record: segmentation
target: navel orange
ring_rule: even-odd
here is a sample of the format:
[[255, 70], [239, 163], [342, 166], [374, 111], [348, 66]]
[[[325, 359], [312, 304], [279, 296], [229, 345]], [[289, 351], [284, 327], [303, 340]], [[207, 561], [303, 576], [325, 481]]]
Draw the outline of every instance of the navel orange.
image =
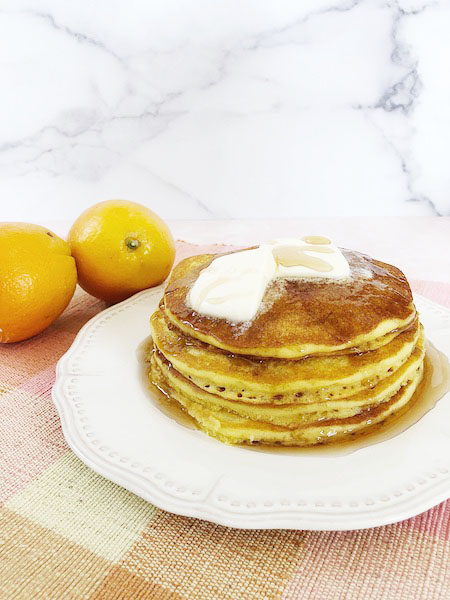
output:
[[77, 276], [75, 262], [70, 253], [70, 247], [66, 242], [44, 227], [25, 223], [0, 223], [0, 343], [17, 342], [33, 336], [41, 332], [61, 314], [70, 302], [76, 286]]
[[111, 200], [96, 204], [83, 212], [73, 225], [69, 233], [68, 239], [77, 267], [79, 284], [89, 293], [98, 298], [113, 303], [120, 301], [139, 291], [162, 283], [168, 275], [174, 262], [175, 252], [174, 240], [168, 227], [153, 211], [139, 204], [123, 200]]

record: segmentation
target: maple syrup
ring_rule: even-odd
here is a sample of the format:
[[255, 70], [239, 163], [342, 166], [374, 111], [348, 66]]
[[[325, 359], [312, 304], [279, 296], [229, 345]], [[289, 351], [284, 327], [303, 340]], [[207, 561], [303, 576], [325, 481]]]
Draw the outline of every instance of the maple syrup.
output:
[[[320, 444], [308, 447], [294, 447], [258, 444], [236, 446], [245, 450], [293, 455], [341, 455], [350, 453], [358, 449], [385, 441], [403, 432], [417, 422], [436, 405], [439, 400], [450, 390], [450, 364], [448, 358], [427, 340], [424, 364], [424, 374], [412, 398], [403, 409], [394, 415], [375, 425], [367, 433], [353, 434], [351, 438], [333, 443]], [[139, 346], [137, 352], [141, 375], [143, 383], [159, 410], [181, 425], [190, 429], [198, 429], [194, 419], [176, 402], [172, 400], [167, 392], [151, 383], [148, 376], [149, 368], [149, 359], [152, 343], [150, 335]]]
[[306, 236], [302, 238], [302, 242], [303, 241], [308, 244], [313, 244], [324, 245], [331, 244], [331, 240], [328, 237], [311, 235], [310, 236]]
[[150, 359], [152, 348], [152, 339], [150, 335], [137, 347], [137, 355], [141, 380], [151, 399], [160, 411], [181, 425], [190, 429], [198, 429], [195, 421], [184, 409], [179, 403], [171, 399], [168, 393], [151, 382], [149, 378]]
[[450, 364], [447, 356], [438, 350], [432, 343], [427, 340], [423, 377], [412, 397], [405, 407], [383, 421], [374, 425], [365, 433], [354, 433], [349, 439], [306, 447], [286, 447], [278, 445], [272, 445], [266, 446], [262, 445], [244, 446], [248, 449], [260, 452], [279, 453], [291, 455], [318, 455], [337, 456], [351, 453], [361, 448], [382, 442], [400, 434], [416, 423], [440, 401], [450, 389]]

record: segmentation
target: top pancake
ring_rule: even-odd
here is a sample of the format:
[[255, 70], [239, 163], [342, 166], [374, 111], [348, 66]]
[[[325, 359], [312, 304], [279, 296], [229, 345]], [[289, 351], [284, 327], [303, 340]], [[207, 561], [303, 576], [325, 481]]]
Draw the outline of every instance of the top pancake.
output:
[[342, 250], [351, 267], [351, 279], [347, 281], [308, 279], [276, 280], [268, 286], [260, 310], [252, 321], [242, 324], [234, 324], [224, 319], [218, 319], [198, 314], [187, 305], [187, 295], [202, 269], [206, 268], [219, 254], [206, 254], [194, 256], [181, 261], [174, 269], [164, 294], [164, 309], [167, 316], [175, 325], [190, 336], [232, 353], [279, 358], [298, 358], [310, 355], [336, 352], [342, 350], [357, 352], [360, 347], [379, 339], [393, 331], [405, 329], [414, 319], [415, 313], [411, 291], [405, 276], [398, 268], [353, 251]]

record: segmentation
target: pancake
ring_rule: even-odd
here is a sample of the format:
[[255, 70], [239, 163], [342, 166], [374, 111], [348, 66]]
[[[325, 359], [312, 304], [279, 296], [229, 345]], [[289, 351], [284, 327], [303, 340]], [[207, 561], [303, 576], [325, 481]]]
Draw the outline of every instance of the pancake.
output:
[[333, 353], [340, 350], [359, 351], [361, 345], [373, 342], [394, 331], [403, 329], [415, 320], [415, 310], [409, 285], [403, 273], [397, 268], [354, 251], [342, 250], [351, 268], [351, 279], [347, 281], [333, 281], [302, 279], [292, 280], [286, 279], [276, 280], [268, 286], [259, 312], [251, 322], [237, 325], [223, 319], [218, 319], [198, 314], [189, 307], [187, 299], [189, 291], [202, 269], [206, 268], [219, 255], [207, 254], [191, 257], [180, 262], [174, 269], [164, 294], [164, 310], [168, 318], [182, 331], [191, 337], [232, 353], [256, 356], [294, 359], [316, 354]]
[[199, 387], [176, 370], [159, 351], [154, 352], [151, 359], [153, 367], [159, 370], [171, 389], [183, 395], [191, 402], [196, 402], [213, 411], [218, 410], [224, 410], [249, 419], [272, 423], [290, 428], [295, 428], [304, 423], [312, 423], [318, 420], [336, 418], [346, 418], [358, 414], [361, 410], [385, 401], [397, 393], [399, 389], [415, 377], [415, 373], [422, 363], [424, 355], [423, 336], [407, 361], [397, 371], [374, 387], [348, 397], [320, 402], [289, 404], [253, 404], [228, 400], [218, 395], [210, 393]]
[[423, 328], [416, 313], [408, 281], [399, 269], [353, 251], [343, 251], [350, 267], [350, 279], [299, 278], [295, 279], [275, 278], [267, 285], [260, 308], [251, 322], [234, 324], [223, 318], [213, 318], [197, 313], [189, 307], [188, 294], [199, 275], [218, 255], [199, 255], [184, 260], [174, 269], [159, 307], [152, 316], [150, 322], [153, 344], [150, 360], [150, 381], [194, 419], [200, 429], [224, 442], [232, 444], [277, 444], [291, 446], [306, 446], [334, 442], [365, 433], [386, 420], [408, 409], [423, 375], [425, 349]]
[[386, 401], [364, 410], [350, 417], [325, 419], [291, 428], [280, 426], [270, 423], [249, 419], [221, 409], [212, 410], [191, 399], [181, 391], [171, 387], [158, 366], [154, 364], [152, 370], [154, 383], [169, 397], [178, 402], [194, 419], [201, 430], [225, 443], [234, 444], [252, 444], [256, 443], [285, 445], [290, 446], [307, 446], [335, 442], [343, 439], [362, 431], [366, 433], [375, 426], [402, 410], [412, 398], [423, 374], [423, 363], [421, 363], [408, 383], [400, 388], [397, 393]]
[[200, 387], [231, 400], [244, 400], [250, 403], [275, 403], [283, 404], [307, 400], [316, 401], [344, 397], [375, 385], [381, 379], [398, 369], [411, 355], [420, 333], [418, 320], [387, 344], [376, 350], [367, 353], [320, 357], [315, 356], [297, 360], [264, 359], [225, 353], [209, 345], [190, 342], [189, 338], [167, 322], [162, 311], [158, 309], [151, 318], [152, 335], [156, 347], [177, 370]]

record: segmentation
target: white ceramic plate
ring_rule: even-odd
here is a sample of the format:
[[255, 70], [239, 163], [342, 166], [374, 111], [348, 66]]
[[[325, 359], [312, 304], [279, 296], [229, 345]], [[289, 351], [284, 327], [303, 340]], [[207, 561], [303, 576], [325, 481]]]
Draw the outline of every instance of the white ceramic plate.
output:
[[[145, 385], [136, 350], [149, 334], [149, 316], [157, 306], [162, 293], [162, 287], [140, 293], [100, 313], [83, 327], [69, 350], [58, 363], [53, 398], [59, 412], [66, 440], [75, 453], [92, 469], [165, 510], [239, 528], [279, 528], [321, 530], [350, 530], [392, 523], [415, 515], [450, 497], [450, 393], [416, 424], [393, 438], [355, 451], [346, 455], [269, 453], [225, 445], [198, 431], [184, 427], [161, 411]], [[416, 297], [416, 304], [428, 337], [439, 349], [450, 355], [450, 311], [421, 297]]]

